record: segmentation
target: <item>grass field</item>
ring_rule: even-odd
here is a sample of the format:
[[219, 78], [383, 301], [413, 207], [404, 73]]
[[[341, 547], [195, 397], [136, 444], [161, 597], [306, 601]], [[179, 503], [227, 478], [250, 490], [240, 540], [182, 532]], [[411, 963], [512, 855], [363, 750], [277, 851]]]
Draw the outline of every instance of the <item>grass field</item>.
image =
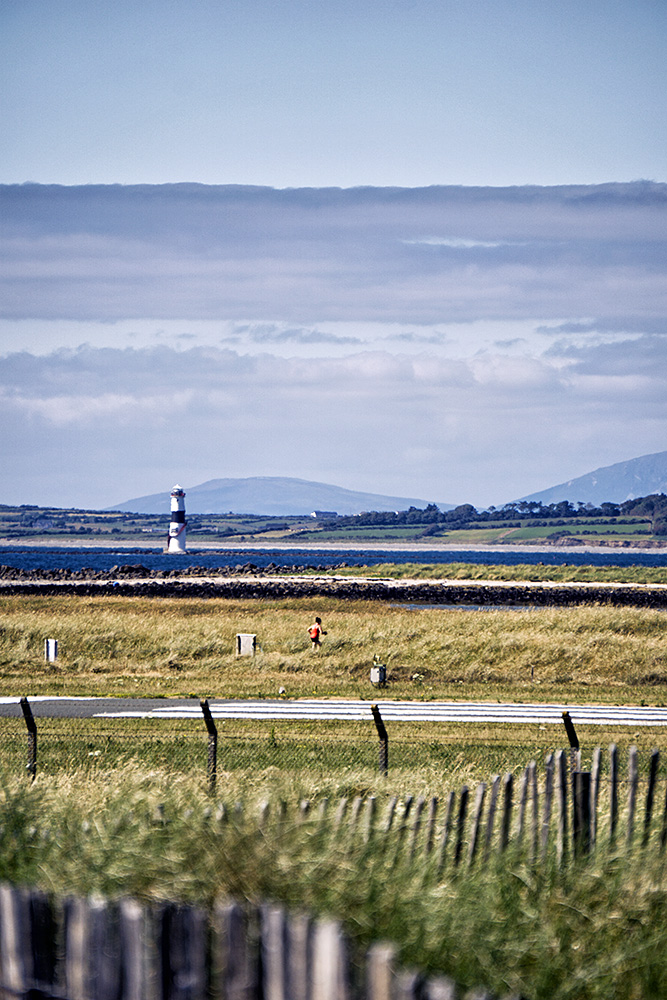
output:
[[[0, 695], [37, 694], [229, 697], [276, 697], [282, 686], [288, 696], [324, 696], [485, 699], [573, 702], [577, 700], [663, 704], [667, 696], [667, 651], [665, 643], [665, 613], [659, 610], [589, 606], [522, 610], [479, 610], [408, 608], [379, 603], [302, 599], [269, 601], [167, 598], [83, 597], [65, 596], [5, 597], [0, 614]], [[255, 658], [235, 657], [235, 635], [240, 632], [257, 633], [260, 651]], [[388, 665], [389, 686], [381, 693], [371, 687], [368, 674], [375, 654]], [[321, 615], [327, 632], [320, 654], [310, 651], [307, 628], [315, 614]], [[59, 639], [59, 657], [56, 665], [44, 662], [44, 638]]]

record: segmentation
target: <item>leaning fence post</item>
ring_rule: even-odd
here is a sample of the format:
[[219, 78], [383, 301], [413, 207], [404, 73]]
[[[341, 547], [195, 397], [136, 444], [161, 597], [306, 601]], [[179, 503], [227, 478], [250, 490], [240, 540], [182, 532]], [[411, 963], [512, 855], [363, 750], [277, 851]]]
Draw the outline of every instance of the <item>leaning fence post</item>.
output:
[[659, 751], [654, 749], [651, 755], [649, 779], [646, 801], [644, 827], [642, 846], [646, 846], [649, 839], [655, 787], [659, 761]]
[[210, 711], [208, 700], [201, 700], [200, 705], [204, 718], [208, 734], [208, 773], [209, 791], [211, 794], [215, 791], [217, 770], [217, 729]]
[[571, 772], [575, 771], [577, 767], [577, 751], [579, 751], [579, 741], [570, 716], [568, 711], [563, 711], [562, 716], [570, 746], [570, 768]]
[[35, 721], [27, 698], [22, 696], [20, 703], [28, 731], [28, 759], [27, 770], [31, 777], [34, 782], [36, 774], [37, 748], [37, 730]]
[[380, 743], [379, 750], [379, 770], [381, 774], [386, 776], [388, 772], [388, 735], [379, 711], [377, 704], [372, 704], [371, 708]]

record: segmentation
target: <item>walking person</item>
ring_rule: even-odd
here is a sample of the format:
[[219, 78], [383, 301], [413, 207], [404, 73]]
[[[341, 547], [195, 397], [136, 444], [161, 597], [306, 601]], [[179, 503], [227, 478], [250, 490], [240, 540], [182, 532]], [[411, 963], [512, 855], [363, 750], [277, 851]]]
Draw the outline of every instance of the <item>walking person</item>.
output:
[[308, 630], [311, 641], [311, 651], [318, 651], [321, 647], [321, 636], [328, 634], [322, 627], [322, 623], [320, 618], [316, 617], [314, 622]]

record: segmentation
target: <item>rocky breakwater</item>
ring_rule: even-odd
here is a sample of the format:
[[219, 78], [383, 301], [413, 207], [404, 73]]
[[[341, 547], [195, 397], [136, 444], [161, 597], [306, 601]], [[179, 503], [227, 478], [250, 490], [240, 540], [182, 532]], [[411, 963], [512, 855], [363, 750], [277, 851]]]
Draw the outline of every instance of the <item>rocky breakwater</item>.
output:
[[569, 583], [565, 584], [474, 581], [447, 581], [395, 580], [323, 575], [321, 567], [311, 567], [311, 575], [306, 574], [303, 567], [267, 567], [261, 569], [251, 564], [212, 571], [203, 567], [193, 567], [186, 570], [151, 571], [141, 565], [114, 567], [108, 571], [23, 571], [0, 566], [0, 594], [61, 594], [207, 598], [272, 599], [300, 597], [379, 601], [395, 603], [490, 607], [505, 606], [562, 607], [587, 604], [667, 608], [667, 585]]

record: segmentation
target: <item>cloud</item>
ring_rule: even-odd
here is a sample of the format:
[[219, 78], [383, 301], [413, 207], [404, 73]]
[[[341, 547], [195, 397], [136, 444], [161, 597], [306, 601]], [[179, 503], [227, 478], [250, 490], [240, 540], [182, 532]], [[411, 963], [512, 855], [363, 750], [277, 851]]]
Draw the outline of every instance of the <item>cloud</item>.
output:
[[439, 247], [446, 247], [454, 249], [466, 250], [482, 248], [483, 249], [494, 249], [507, 246], [524, 246], [529, 245], [524, 242], [508, 241], [488, 241], [460, 238], [433, 237], [410, 240], [403, 240], [408, 245], [417, 245]]
[[111, 320], [128, 317], [277, 321], [307, 337], [325, 321], [356, 321], [430, 324], [439, 322], [543, 317], [545, 321], [601, 316], [651, 322], [667, 314], [667, 282], [664, 265], [667, 230], [667, 184], [640, 183], [556, 188], [419, 188], [286, 189], [197, 185], [56, 187], [29, 185], [0, 187], [0, 209], [6, 222], [0, 248], [3, 276], [0, 285], [3, 316]]
[[555, 482], [564, 467], [578, 474], [620, 454], [634, 455], [639, 434], [657, 451], [667, 415], [663, 368], [616, 372], [610, 360], [574, 352], [563, 368], [559, 359], [516, 357], [484, 351], [470, 358], [450, 359], [426, 352], [412, 355], [370, 350], [339, 357], [285, 358], [266, 353], [245, 356], [229, 349], [203, 348], [175, 350], [165, 347], [117, 350], [88, 347], [42, 355], [15, 353], [4, 358], [0, 367], [0, 420], [13, 431], [0, 444], [6, 486], [4, 502], [13, 502], [12, 489], [35, 489], [28, 502], [71, 503], [74, 494], [79, 505], [105, 506], [177, 478], [193, 484], [221, 475], [291, 475], [390, 492], [409, 481], [422, 487], [418, 492], [441, 502], [494, 503], [515, 496], [518, 470], [528, 487]]
[[229, 338], [230, 342], [239, 341], [241, 333], [250, 341], [256, 344], [264, 344], [273, 346], [285, 344], [304, 345], [358, 345], [364, 343], [360, 337], [343, 336], [313, 328], [284, 326], [279, 324], [235, 324], [234, 329]]
[[5, 357], [0, 357], [0, 418], [8, 431], [0, 442], [7, 501], [103, 506], [183, 481], [193, 484], [224, 475], [291, 475], [399, 495], [421, 495], [445, 502], [499, 503], [627, 458], [663, 449], [667, 412], [667, 273], [667, 185], [645, 183], [553, 188], [295, 189], [189, 185], [66, 188], [31, 185], [0, 188], [0, 296]]

